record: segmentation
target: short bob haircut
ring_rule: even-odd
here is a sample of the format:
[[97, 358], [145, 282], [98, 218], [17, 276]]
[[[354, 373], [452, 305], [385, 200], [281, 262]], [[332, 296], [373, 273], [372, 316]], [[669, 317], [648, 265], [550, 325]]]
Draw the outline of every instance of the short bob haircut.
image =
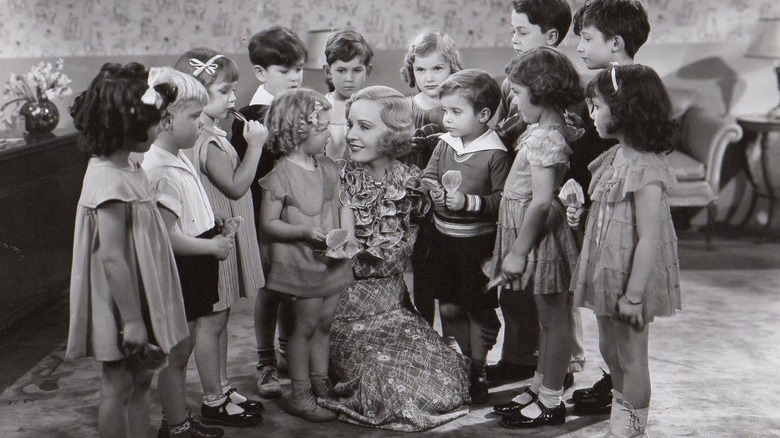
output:
[[572, 16], [571, 9], [567, 1], [563, 0], [513, 0], [513, 8], [516, 13], [527, 15], [529, 23], [539, 26], [543, 33], [555, 28], [559, 36], [553, 46], [557, 46], [561, 43], [567, 34], [572, 21]]
[[410, 45], [400, 72], [403, 81], [413, 88], [417, 86], [414, 74], [414, 63], [416, 56], [427, 56], [438, 51], [450, 67], [450, 73], [454, 73], [462, 70], [462, 66], [460, 55], [454, 42], [449, 36], [439, 29], [426, 29], [417, 35], [413, 40]]
[[439, 98], [457, 93], [465, 98], [472, 106], [476, 114], [485, 108], [489, 109], [491, 118], [495, 113], [501, 100], [501, 90], [499, 85], [491, 75], [485, 71], [477, 69], [466, 69], [455, 73], [449, 76], [438, 88]]
[[208, 72], [208, 69], [201, 70], [196, 77], [193, 73], [198, 69], [189, 62], [192, 60], [196, 60], [204, 64], [220, 53], [208, 48], [201, 47], [192, 49], [184, 53], [177, 61], [174, 68], [179, 71], [192, 75], [206, 87], [208, 87], [220, 79], [225, 82], [236, 82], [239, 78], [239, 72], [237, 66], [234, 61], [223, 55], [212, 62], [216, 67], [213, 75]]
[[534, 105], [538, 105], [552, 107], [562, 111], [574, 104], [581, 102], [584, 98], [583, 88], [581, 79], [576, 69], [568, 58], [557, 51], [547, 47], [539, 47], [524, 53], [519, 57], [511, 61], [506, 70], [510, 82], [527, 87], [531, 93], [530, 102]]
[[266, 69], [274, 65], [285, 67], [292, 67], [302, 65], [308, 60], [308, 53], [302, 40], [291, 30], [285, 27], [279, 26], [273, 26], [256, 33], [251, 37], [248, 46], [249, 58], [251, 63], [256, 66], [260, 66]]
[[327, 41], [324, 54], [328, 65], [331, 65], [337, 61], [348, 62], [355, 58], [359, 58], [361, 63], [366, 67], [370, 64], [373, 57], [373, 50], [371, 46], [360, 33], [352, 29], [344, 29], [331, 36]]
[[[662, 81], [656, 72], [649, 67], [639, 64], [615, 66], [603, 70], [586, 86], [586, 94], [589, 100], [599, 97], [609, 106], [612, 122], [606, 127], [609, 133], [623, 132], [626, 141], [631, 147], [640, 151], [660, 153], [672, 151], [677, 125], [671, 118], [672, 106], [671, 101]], [[613, 87], [613, 71], [617, 87], [617, 91]]]
[[265, 146], [275, 153], [286, 154], [296, 148], [308, 138], [309, 128], [313, 126], [321, 129], [320, 123], [312, 123], [312, 119], [319, 120], [319, 116], [331, 109], [331, 105], [325, 96], [316, 91], [304, 88], [296, 88], [288, 90], [276, 96], [269, 108], [265, 121], [265, 125], [269, 132], [269, 136]]
[[346, 110], [348, 115], [353, 104], [361, 99], [375, 102], [381, 106], [380, 116], [382, 121], [388, 128], [376, 148], [384, 155], [395, 158], [401, 157], [409, 152], [411, 148], [411, 139], [414, 128], [410, 102], [399, 92], [392, 88], [384, 86], [371, 86], [360, 90], [352, 95], [346, 102]]
[[163, 74], [167, 81], [177, 88], [176, 99], [167, 107], [167, 112], [173, 114], [177, 114], [187, 103], [196, 102], [203, 106], [207, 105], [209, 101], [208, 91], [197, 79], [190, 75], [168, 67], [161, 67]]
[[79, 142], [82, 149], [93, 156], [108, 156], [132, 143], [140, 143], [148, 141], [148, 130], [160, 121], [168, 105], [176, 98], [176, 88], [166, 83], [156, 85], [155, 90], [162, 96], [162, 103], [160, 108], [142, 102], [141, 98], [148, 88], [148, 70], [141, 64], [133, 62], [125, 65], [114, 63], [105, 63], [87, 89], [75, 97], [69, 112], [74, 121], [74, 125], [80, 132]]
[[619, 35], [623, 39], [626, 53], [629, 57], [633, 58], [638, 50], [647, 40], [650, 30], [650, 26], [647, 11], [640, 1], [636, 0], [588, 0], [575, 14], [573, 20], [573, 29], [575, 34], [579, 36], [583, 28], [592, 25], [604, 35], [605, 39], [609, 39]]

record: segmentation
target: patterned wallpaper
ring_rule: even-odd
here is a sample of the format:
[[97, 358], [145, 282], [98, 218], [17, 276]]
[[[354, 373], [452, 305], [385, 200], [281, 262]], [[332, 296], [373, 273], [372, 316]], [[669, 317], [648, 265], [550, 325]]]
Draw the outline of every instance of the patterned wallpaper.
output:
[[[302, 35], [308, 30], [351, 26], [362, 32], [377, 49], [404, 48], [414, 33], [426, 26], [439, 26], [449, 33], [460, 47], [495, 47], [508, 45], [510, 0], [133, 0], [0, 0], [0, 58], [53, 56], [178, 54], [193, 46], [206, 45], [228, 53], [242, 52], [249, 34], [273, 24], [286, 25]], [[780, 16], [780, 0], [647, 0], [653, 27], [651, 41], [660, 43], [679, 42], [747, 42], [759, 16]], [[569, 0], [574, 10], [584, 1]], [[567, 44], [576, 44], [576, 38], [567, 38]]]

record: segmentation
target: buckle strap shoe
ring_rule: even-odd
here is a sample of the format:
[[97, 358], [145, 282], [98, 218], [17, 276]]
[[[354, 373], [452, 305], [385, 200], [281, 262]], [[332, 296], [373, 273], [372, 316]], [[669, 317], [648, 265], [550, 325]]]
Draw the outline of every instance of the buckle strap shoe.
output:
[[531, 401], [524, 404], [512, 401], [505, 403], [495, 405], [493, 408], [494, 413], [503, 416], [510, 416], [518, 414], [523, 408], [534, 402], [538, 399], [538, 395], [534, 393], [529, 388], [525, 388], [523, 392], [525, 394], [527, 394], [532, 397]]
[[203, 404], [201, 407], [201, 415], [203, 423], [208, 424], [217, 424], [232, 427], [251, 427], [262, 421], [262, 416], [259, 414], [254, 414], [242, 409], [241, 413], [230, 414], [227, 408], [232, 403], [228, 397], [220, 406], [213, 407]]
[[541, 414], [535, 418], [529, 418], [519, 412], [515, 415], [503, 417], [500, 421], [500, 424], [505, 427], [515, 429], [527, 429], [550, 425], [561, 425], [565, 423], [566, 408], [562, 401], [556, 408], [547, 408], [538, 400], [534, 402], [541, 410]]
[[[247, 399], [243, 402], [235, 403], [246, 411], [252, 414], [258, 414], [262, 413], [265, 409], [263, 403], [259, 401], [250, 399], [243, 397]], [[237, 393], [236, 388], [231, 387], [224, 395], [230, 399], [231, 394]]]

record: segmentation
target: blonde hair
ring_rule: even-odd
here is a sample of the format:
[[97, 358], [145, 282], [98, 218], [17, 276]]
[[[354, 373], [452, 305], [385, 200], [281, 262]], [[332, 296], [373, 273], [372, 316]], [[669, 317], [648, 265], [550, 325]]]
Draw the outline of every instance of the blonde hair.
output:
[[402, 67], [400, 73], [403, 81], [413, 88], [416, 86], [413, 64], [416, 56], [426, 56], [438, 51], [450, 66], [450, 73], [454, 73], [462, 70], [462, 65], [459, 52], [454, 42], [449, 36], [439, 29], [425, 29], [416, 36], [411, 42]]
[[414, 128], [410, 102], [399, 92], [392, 88], [384, 86], [371, 86], [360, 90], [352, 95], [346, 102], [346, 110], [348, 114], [353, 104], [360, 100], [366, 100], [378, 103], [381, 107], [380, 116], [383, 123], [387, 126], [388, 130], [380, 139], [379, 144], [375, 147], [383, 154], [395, 158], [405, 155], [411, 149], [411, 139]]
[[269, 136], [266, 147], [277, 153], [285, 154], [299, 146], [308, 136], [310, 126], [321, 127], [318, 117], [332, 107], [325, 96], [316, 91], [303, 88], [294, 88], [286, 91], [275, 97], [269, 108], [265, 121], [265, 125], [269, 132]]
[[208, 92], [203, 84], [195, 78], [187, 74], [169, 67], [161, 67], [163, 77], [165, 78], [165, 82], [169, 83], [176, 87], [176, 96], [172, 103], [167, 108], [168, 112], [174, 114], [181, 110], [188, 102], [195, 101], [204, 106], [208, 104], [209, 98]]

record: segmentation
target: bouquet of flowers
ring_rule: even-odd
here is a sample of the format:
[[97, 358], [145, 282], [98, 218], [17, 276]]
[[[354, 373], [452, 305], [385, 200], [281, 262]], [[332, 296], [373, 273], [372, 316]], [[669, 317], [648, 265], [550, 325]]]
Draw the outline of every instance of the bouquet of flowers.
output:
[[69, 86], [71, 80], [62, 72], [63, 66], [63, 59], [58, 59], [54, 65], [48, 62], [42, 62], [33, 66], [27, 74], [11, 74], [4, 86], [4, 96], [7, 100], [0, 108], [0, 115], [4, 124], [11, 126], [15, 118], [19, 117], [21, 108], [26, 104], [31, 102], [56, 99], [69, 95], [73, 92]]

